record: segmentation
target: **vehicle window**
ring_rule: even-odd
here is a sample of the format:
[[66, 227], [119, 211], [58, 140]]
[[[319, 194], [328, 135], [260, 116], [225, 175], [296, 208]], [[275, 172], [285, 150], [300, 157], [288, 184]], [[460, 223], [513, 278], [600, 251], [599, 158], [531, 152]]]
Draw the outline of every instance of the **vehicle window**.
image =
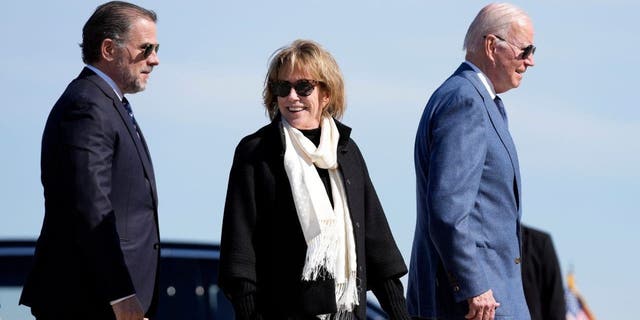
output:
[[31, 314], [28, 307], [18, 305], [19, 299], [22, 289], [22, 285], [30, 268], [32, 258], [16, 255], [7, 255], [5, 256], [0, 256], [0, 319], [21, 319], [28, 320], [35, 319]]
[[[160, 269], [160, 284], [158, 315], [157, 320], [182, 319], [205, 320], [214, 319], [233, 319], [233, 308], [217, 285], [218, 261], [213, 259], [173, 258], [163, 257]], [[185, 310], [189, 314], [186, 318]]]
[[[159, 298], [157, 315], [153, 320], [230, 320], [234, 318], [232, 305], [217, 285], [218, 265], [219, 254], [217, 247], [213, 248], [187, 244], [163, 246], [159, 274]], [[23, 284], [31, 267], [33, 250], [33, 243], [26, 246], [22, 245], [17, 247], [10, 244], [0, 243], [0, 320], [33, 320], [28, 307], [18, 305]], [[368, 303], [367, 319], [387, 319], [381, 309], [375, 303]]]

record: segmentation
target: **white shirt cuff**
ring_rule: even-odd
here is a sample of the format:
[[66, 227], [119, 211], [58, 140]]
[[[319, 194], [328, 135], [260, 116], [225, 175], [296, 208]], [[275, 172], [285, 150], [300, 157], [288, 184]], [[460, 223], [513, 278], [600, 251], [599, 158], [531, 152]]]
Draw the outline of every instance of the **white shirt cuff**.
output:
[[135, 294], [134, 294], [127, 296], [110, 302], [111, 307], [112, 306], [127, 299], [135, 296]]

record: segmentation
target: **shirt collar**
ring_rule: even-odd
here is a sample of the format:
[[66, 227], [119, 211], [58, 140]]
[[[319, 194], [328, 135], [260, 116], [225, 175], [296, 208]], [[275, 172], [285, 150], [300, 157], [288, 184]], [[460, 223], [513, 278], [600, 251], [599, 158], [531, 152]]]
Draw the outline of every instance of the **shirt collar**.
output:
[[123, 95], [121, 91], [116, 84], [110, 77], [100, 70], [94, 66], [90, 65], [85, 66], [94, 72], [110, 85], [111, 88], [113, 89], [117, 96], [120, 101], [124, 100], [123, 99]]
[[469, 65], [476, 73], [481, 82], [483, 83], [487, 91], [490, 95], [492, 99], [495, 99], [496, 95], [495, 90], [491, 82], [481, 70], [475, 65], [471, 62], [469, 61], [465, 61], [465, 63]]

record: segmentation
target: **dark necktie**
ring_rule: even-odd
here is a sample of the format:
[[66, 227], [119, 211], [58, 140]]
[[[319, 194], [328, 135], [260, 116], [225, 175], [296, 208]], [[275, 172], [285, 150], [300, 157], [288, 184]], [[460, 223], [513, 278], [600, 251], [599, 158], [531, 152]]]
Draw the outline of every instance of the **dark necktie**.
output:
[[136, 121], [130, 104], [126, 98], [125, 96], [122, 101], [123, 105], [130, 117], [135, 130], [136, 130], [136, 133], [140, 139], [139, 127], [138, 129], [137, 121]]
[[508, 121], [506, 111], [503, 103], [500, 97], [496, 95], [496, 96], [494, 99], [495, 104], [496, 104], [501, 115], [504, 121], [506, 127], [507, 126], [508, 128]]

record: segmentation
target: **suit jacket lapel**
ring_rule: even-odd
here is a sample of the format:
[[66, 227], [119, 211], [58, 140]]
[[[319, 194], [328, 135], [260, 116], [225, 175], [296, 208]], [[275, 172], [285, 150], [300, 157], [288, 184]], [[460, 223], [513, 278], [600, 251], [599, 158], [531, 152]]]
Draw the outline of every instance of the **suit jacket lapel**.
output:
[[146, 177], [149, 179], [153, 196], [154, 204], [157, 209], [157, 193], [154, 172], [147, 146], [140, 129], [140, 138], [138, 138], [138, 134], [131, 120], [131, 118], [125, 109], [121, 101], [108, 83], [106, 83], [103, 79], [88, 68], [84, 68], [79, 77], [80, 78], [84, 78], [96, 84], [103, 92], [103, 93], [113, 101], [113, 105], [120, 117], [120, 120], [123, 121], [136, 148], [139, 157], [142, 163]]
[[516, 185], [515, 188], [518, 210], [520, 210], [520, 192], [521, 188], [520, 183], [520, 176], [519, 163], [516, 148], [511, 136], [502, 116], [498, 110], [498, 107], [488, 94], [484, 94], [483, 97], [485, 105], [494, 128], [498, 134], [510, 157], [515, 174]]
[[154, 171], [146, 142], [140, 128], [140, 124], [138, 122], [138, 130], [137, 132], [130, 117], [123, 105], [122, 102], [117, 99], [114, 100], [114, 104], [119, 114], [121, 119], [125, 124], [134, 143], [138, 154], [143, 166], [145, 173], [150, 182], [153, 196], [154, 203], [157, 209], [157, 194]]
[[520, 211], [520, 192], [521, 188], [519, 164], [515, 145], [502, 116], [499, 111], [497, 106], [473, 69], [465, 63], [455, 72], [460, 74], [471, 82], [481, 96], [490, 119], [495, 131], [496, 131], [508, 153], [514, 170], [516, 182], [515, 190], [518, 208]]

